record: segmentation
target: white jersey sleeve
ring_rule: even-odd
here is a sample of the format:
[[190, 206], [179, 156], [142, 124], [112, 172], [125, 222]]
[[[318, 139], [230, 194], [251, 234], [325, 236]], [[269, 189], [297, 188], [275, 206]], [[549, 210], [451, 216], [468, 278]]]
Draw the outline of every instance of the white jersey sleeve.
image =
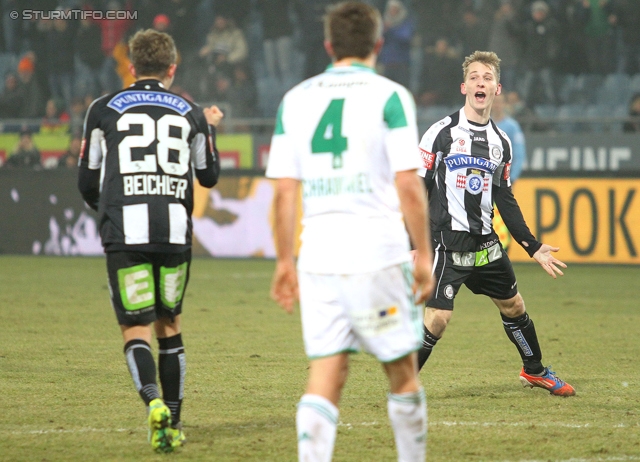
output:
[[384, 139], [386, 151], [389, 157], [389, 163], [393, 172], [418, 169], [421, 165], [419, 158], [416, 154], [415, 146], [415, 142], [418, 138], [415, 104], [412, 96], [405, 88], [400, 87], [392, 93], [385, 104], [383, 117], [388, 130]]
[[285, 116], [285, 107], [286, 95], [279, 106], [276, 118], [276, 123], [269, 153], [269, 160], [266, 172], [266, 176], [270, 178], [291, 178], [301, 180], [300, 157], [296, 155], [292, 136], [290, 132], [285, 129], [286, 125]]

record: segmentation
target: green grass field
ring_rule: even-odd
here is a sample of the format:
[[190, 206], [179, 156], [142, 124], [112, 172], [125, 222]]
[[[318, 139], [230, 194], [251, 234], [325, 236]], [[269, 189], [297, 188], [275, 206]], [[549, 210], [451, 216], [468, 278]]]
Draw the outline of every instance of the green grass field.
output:
[[[109, 303], [103, 258], [1, 257], [0, 262], [0, 311], [3, 327], [0, 337], [0, 461], [168, 461], [292, 461], [296, 459], [295, 406], [305, 386], [306, 368], [298, 315], [286, 315], [267, 297], [273, 261], [195, 259], [185, 305], [183, 328], [188, 366], [183, 418], [189, 445], [172, 455], [155, 455], [146, 442], [145, 411], [126, 369], [119, 330]], [[639, 267], [573, 266], [566, 270], [565, 277], [554, 281], [536, 265], [517, 265], [520, 288], [538, 332], [546, 364], [552, 364], [559, 376], [577, 387], [577, 397], [557, 398], [540, 389], [523, 389], [517, 378], [521, 365], [518, 354], [504, 333], [497, 310], [489, 300], [463, 289], [456, 300], [456, 312], [443, 340], [439, 343], [421, 377], [427, 392], [429, 418], [428, 461], [640, 461], [640, 352]], [[386, 379], [373, 358], [362, 354], [353, 356], [350, 377], [343, 397], [334, 461], [395, 461], [393, 438], [386, 414]]]

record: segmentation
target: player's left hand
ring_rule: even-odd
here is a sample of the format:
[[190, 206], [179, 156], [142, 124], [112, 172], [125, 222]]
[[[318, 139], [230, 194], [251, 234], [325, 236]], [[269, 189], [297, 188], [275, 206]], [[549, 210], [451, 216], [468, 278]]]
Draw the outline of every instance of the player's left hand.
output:
[[215, 105], [210, 106], [212, 107], [204, 108], [203, 112], [208, 124], [212, 125], [217, 127], [220, 122], [224, 116], [223, 112]]
[[271, 285], [271, 297], [287, 312], [291, 314], [293, 310], [294, 303], [299, 299], [299, 295], [297, 275], [295, 264], [292, 260], [283, 260], [277, 262]]
[[543, 244], [535, 253], [533, 257], [542, 267], [547, 273], [555, 279], [557, 278], [556, 273], [560, 275], [565, 275], [558, 267], [567, 268], [567, 265], [554, 257], [551, 253], [559, 251], [559, 247], [553, 247], [547, 244]]

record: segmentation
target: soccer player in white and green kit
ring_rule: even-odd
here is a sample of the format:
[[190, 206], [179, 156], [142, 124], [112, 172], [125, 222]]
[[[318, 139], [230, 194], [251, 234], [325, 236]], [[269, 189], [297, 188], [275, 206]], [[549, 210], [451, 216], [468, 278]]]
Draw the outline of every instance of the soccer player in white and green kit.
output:
[[[415, 171], [421, 167], [414, 103], [406, 88], [374, 73], [375, 59], [382, 45], [380, 13], [372, 7], [357, 1], [337, 4], [325, 17], [325, 47], [334, 62], [325, 72], [299, 84], [286, 94], [279, 108], [266, 176], [277, 179], [276, 216], [277, 264], [272, 285], [272, 296], [290, 313], [299, 293], [305, 350], [310, 360], [309, 384], [297, 407], [298, 459], [306, 461], [331, 461], [335, 439], [340, 395], [346, 380], [349, 353], [363, 350], [377, 357], [389, 378], [388, 413], [394, 431], [399, 461], [424, 461], [426, 456], [426, 399], [417, 376], [416, 351], [420, 348], [422, 336], [422, 300], [429, 296], [433, 287], [431, 274], [432, 256], [429, 237], [425, 188]], [[304, 231], [296, 269], [294, 259], [294, 235], [297, 201], [302, 194]], [[416, 251], [413, 266], [410, 251], [409, 236]]]

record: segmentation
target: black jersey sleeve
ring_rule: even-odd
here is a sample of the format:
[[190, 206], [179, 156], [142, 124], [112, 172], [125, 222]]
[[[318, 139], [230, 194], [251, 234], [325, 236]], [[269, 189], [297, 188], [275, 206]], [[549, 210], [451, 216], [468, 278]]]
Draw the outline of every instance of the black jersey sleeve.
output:
[[197, 179], [202, 186], [210, 188], [216, 185], [218, 181], [221, 168], [219, 154], [216, 144], [216, 128], [208, 124], [200, 108], [196, 107], [195, 111], [198, 112], [194, 116], [198, 132], [191, 142], [191, 158], [194, 166]]
[[102, 165], [104, 133], [100, 127], [100, 118], [99, 114], [101, 105], [100, 99], [92, 103], [85, 116], [84, 129], [79, 162], [78, 183], [79, 190], [84, 200], [92, 209], [97, 210], [100, 196], [100, 174]]
[[509, 231], [517, 242], [521, 245], [531, 258], [542, 244], [537, 241], [529, 229], [525, 221], [520, 208], [513, 194], [511, 187], [501, 187], [493, 185], [493, 197], [503, 219]]

